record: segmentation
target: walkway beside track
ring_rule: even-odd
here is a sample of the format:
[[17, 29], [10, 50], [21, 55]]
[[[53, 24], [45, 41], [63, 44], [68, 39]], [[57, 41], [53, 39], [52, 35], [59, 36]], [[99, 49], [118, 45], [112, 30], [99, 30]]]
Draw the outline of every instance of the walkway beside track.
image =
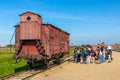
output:
[[59, 66], [53, 68], [42, 73], [38, 74], [30, 79], [31, 80], [120, 80], [120, 52], [113, 52], [113, 61], [110, 63], [104, 62], [106, 63], [100, 64], [79, 64], [78, 62], [78, 64], [71, 62], [70, 63], [66, 62], [64, 63]]

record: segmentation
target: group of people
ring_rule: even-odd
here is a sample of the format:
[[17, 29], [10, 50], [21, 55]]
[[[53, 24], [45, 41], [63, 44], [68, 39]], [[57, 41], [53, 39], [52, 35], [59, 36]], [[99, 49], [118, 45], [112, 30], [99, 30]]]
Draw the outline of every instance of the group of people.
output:
[[112, 47], [110, 46], [106, 47], [103, 46], [99, 47], [96, 48], [94, 47], [80, 48], [75, 48], [74, 51], [74, 62], [77, 63], [89, 63], [87, 64], [93, 63], [93, 65], [96, 61], [100, 63], [104, 63], [105, 61], [110, 62], [112, 61]]

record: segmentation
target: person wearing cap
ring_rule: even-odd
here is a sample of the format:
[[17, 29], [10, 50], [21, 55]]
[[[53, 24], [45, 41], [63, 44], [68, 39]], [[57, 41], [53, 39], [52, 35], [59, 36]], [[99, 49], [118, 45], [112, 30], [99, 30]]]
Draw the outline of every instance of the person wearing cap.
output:
[[112, 58], [112, 49], [114, 49], [110, 46], [107, 47], [108, 61], [111, 62]]

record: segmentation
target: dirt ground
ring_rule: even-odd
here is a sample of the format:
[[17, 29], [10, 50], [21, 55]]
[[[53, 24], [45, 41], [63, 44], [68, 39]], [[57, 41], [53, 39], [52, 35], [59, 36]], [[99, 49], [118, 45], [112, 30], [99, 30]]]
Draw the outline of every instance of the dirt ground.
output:
[[110, 63], [106, 63], [106, 62], [102, 64], [78, 64], [71, 62], [70, 63], [66, 62], [62, 64], [61, 65], [46, 71], [42, 73], [38, 74], [29, 80], [120, 80], [120, 53], [118, 52], [113, 52], [113, 58], [114, 60]]

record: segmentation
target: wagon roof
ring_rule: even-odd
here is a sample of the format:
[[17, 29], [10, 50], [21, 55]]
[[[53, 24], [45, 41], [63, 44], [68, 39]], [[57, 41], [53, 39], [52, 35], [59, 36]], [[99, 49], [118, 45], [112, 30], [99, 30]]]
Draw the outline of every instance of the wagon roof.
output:
[[20, 27], [20, 25], [18, 24], [13, 27]]
[[71, 35], [69, 33], [55, 26], [51, 24], [41, 24], [44, 25], [48, 25], [57, 29], [64, 32], [69, 35]]
[[37, 15], [40, 17], [42, 17], [40, 15], [29, 11], [26, 12], [19, 15], [19, 16], [23, 15], [27, 13], [29, 13]]

